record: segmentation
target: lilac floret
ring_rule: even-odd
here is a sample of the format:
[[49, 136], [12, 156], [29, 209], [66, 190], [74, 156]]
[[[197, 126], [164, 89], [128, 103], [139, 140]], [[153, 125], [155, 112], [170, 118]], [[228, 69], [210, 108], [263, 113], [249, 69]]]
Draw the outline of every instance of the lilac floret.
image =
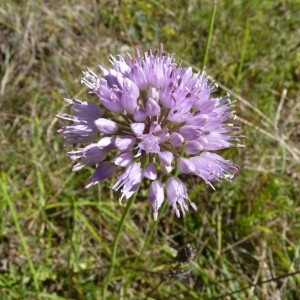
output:
[[102, 110], [96, 104], [76, 99], [64, 99], [70, 105], [68, 106], [72, 111], [74, 115], [64, 114], [60, 114], [56, 116], [57, 118], [73, 122], [73, 125], [69, 125], [61, 128], [57, 131], [62, 135], [65, 144], [88, 143], [92, 141], [95, 137], [97, 133], [97, 129], [94, 123], [94, 121], [102, 116]]
[[118, 130], [118, 124], [115, 122], [111, 120], [103, 118], [98, 118], [100, 119], [96, 119], [94, 123], [99, 131], [104, 134], [112, 134], [117, 132]]
[[157, 177], [157, 172], [154, 164], [152, 163], [148, 163], [145, 168], [143, 172], [143, 176], [146, 178], [153, 180], [155, 180]]
[[166, 195], [175, 213], [179, 217], [187, 212], [190, 206], [196, 211], [196, 206], [189, 198], [186, 185], [176, 177], [178, 173], [196, 176], [213, 187], [212, 183], [224, 179], [231, 179], [239, 167], [214, 152], [234, 146], [241, 147], [239, 137], [234, 134], [240, 127], [235, 123], [229, 123], [234, 117], [229, 95], [222, 98], [211, 97], [216, 87], [204, 71], [194, 75], [192, 68], [178, 65], [172, 55], [164, 54], [162, 44], [157, 52], [150, 50], [142, 54], [136, 49], [136, 57], [111, 57], [111, 69], [100, 66], [101, 76], [88, 69], [81, 80], [98, 99], [98, 104], [76, 99], [65, 99], [71, 114], [58, 114], [58, 118], [70, 123], [57, 131], [62, 135], [65, 144], [79, 144], [79, 148], [68, 153], [71, 160], [78, 160], [72, 170], [77, 171], [86, 166], [94, 167], [95, 171], [90, 178], [91, 182], [87, 187], [92, 186], [112, 176], [117, 176], [117, 181], [111, 188], [116, 191], [120, 191], [120, 202], [124, 199], [128, 200], [139, 188], [143, 180], [149, 188], [148, 195], [154, 211], [153, 215], [155, 220]]
[[[188, 206], [186, 202], [188, 202], [194, 210], [198, 210], [196, 206], [189, 198], [185, 184], [179, 179], [175, 177], [171, 177], [167, 180], [166, 185], [166, 190], [167, 196], [178, 218], [179, 216], [180, 218], [180, 210], [183, 215], [188, 211]], [[178, 205], [180, 209], [179, 211], [178, 207]]]
[[118, 181], [117, 182], [112, 188], [114, 190], [119, 190], [120, 187], [124, 187], [122, 189], [122, 194], [119, 200], [120, 200], [120, 203], [125, 196], [126, 200], [128, 200], [137, 190], [142, 180], [143, 176], [142, 172], [141, 165], [140, 163], [136, 163], [134, 162], [128, 166], [123, 174], [118, 177]]
[[106, 161], [97, 166], [94, 173], [92, 174], [90, 178], [91, 181], [92, 182], [85, 186], [88, 188], [96, 184], [100, 181], [106, 179], [110, 177], [114, 174], [116, 170], [116, 166], [113, 163]]
[[156, 220], [157, 220], [158, 215], [158, 211], [162, 204], [164, 200], [164, 193], [163, 186], [161, 182], [157, 180], [156, 180], [152, 182], [149, 187], [149, 199], [153, 207], [154, 211], [153, 216], [155, 221]]
[[100, 149], [97, 144], [90, 144], [84, 148], [80, 148], [76, 151], [73, 151], [68, 153], [69, 157], [73, 160], [81, 158], [80, 159], [79, 163], [73, 166], [73, 171], [77, 171], [81, 169], [85, 166], [92, 166], [98, 164], [102, 162], [106, 159], [107, 155], [107, 151], [103, 150], [105, 149]]

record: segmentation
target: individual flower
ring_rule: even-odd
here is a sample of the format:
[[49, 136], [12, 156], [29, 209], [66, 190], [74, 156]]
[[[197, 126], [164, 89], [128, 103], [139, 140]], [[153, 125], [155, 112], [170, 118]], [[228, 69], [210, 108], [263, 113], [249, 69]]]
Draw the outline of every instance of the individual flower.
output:
[[224, 178], [231, 179], [238, 167], [230, 161], [224, 159], [214, 152], [232, 146], [240, 146], [238, 137], [232, 133], [238, 129], [237, 125], [228, 121], [233, 119], [232, 105], [228, 95], [222, 98], [212, 96], [215, 86], [205, 72], [194, 74], [191, 67], [186, 68], [177, 64], [172, 54], [164, 54], [162, 47], [154, 53], [150, 50], [142, 55], [137, 49], [135, 57], [112, 57], [110, 70], [99, 66], [102, 75], [98, 75], [91, 70], [85, 71], [82, 81], [99, 100], [99, 104], [73, 99], [65, 99], [72, 114], [61, 114], [56, 117], [72, 122], [59, 130], [66, 144], [86, 144], [77, 150], [69, 152], [70, 158], [79, 162], [72, 168], [75, 172], [86, 166], [94, 166], [95, 170], [90, 179], [89, 187], [116, 174], [117, 182], [112, 186], [112, 190], [121, 190], [120, 201], [129, 199], [138, 189], [143, 179], [150, 181], [148, 195], [154, 210], [154, 219], [157, 220], [158, 212], [166, 196], [177, 216], [184, 215], [191, 206], [196, 211], [196, 205], [190, 200], [185, 184], [177, 177], [177, 173], [199, 176], [209, 185]]

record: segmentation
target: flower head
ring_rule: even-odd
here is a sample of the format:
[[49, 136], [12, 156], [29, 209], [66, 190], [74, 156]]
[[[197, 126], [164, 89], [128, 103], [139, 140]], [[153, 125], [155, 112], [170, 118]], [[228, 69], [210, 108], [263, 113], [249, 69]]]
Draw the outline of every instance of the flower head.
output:
[[231, 179], [238, 166], [211, 151], [224, 149], [237, 144], [238, 137], [231, 134], [239, 127], [228, 122], [232, 117], [232, 106], [228, 95], [222, 98], [215, 98], [211, 96], [215, 87], [204, 71], [195, 75], [190, 67], [185, 68], [177, 64], [172, 55], [164, 54], [162, 47], [154, 53], [150, 50], [142, 55], [137, 49], [135, 58], [129, 55], [126, 59], [120, 56], [111, 60], [112, 66], [109, 70], [100, 65], [101, 76], [89, 70], [85, 72], [82, 81], [99, 100], [99, 105], [75, 99], [65, 99], [71, 109], [71, 114], [61, 114], [56, 117], [73, 123], [58, 130], [67, 144], [85, 144], [86, 146], [75, 151], [69, 152], [70, 159], [80, 160], [73, 168], [74, 172], [85, 166], [95, 166], [95, 172], [91, 175], [89, 187], [117, 173], [117, 181], [112, 187], [113, 191], [121, 189], [120, 200], [129, 199], [138, 189], [143, 179], [149, 179], [149, 198], [154, 210], [154, 218], [157, 219], [158, 211], [166, 195], [178, 217], [188, 211], [189, 205], [196, 210], [196, 206], [189, 198], [185, 184], [173, 174], [175, 169], [184, 174], [199, 176], [208, 184], [226, 178]]

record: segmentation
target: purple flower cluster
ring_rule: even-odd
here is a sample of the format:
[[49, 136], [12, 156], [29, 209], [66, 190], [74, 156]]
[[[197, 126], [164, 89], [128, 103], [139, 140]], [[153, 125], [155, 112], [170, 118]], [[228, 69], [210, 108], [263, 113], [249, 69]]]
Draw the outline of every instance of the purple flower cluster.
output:
[[100, 101], [99, 105], [76, 99], [66, 99], [72, 114], [59, 114], [58, 118], [73, 122], [59, 130], [66, 144], [89, 144], [82, 148], [69, 152], [69, 158], [79, 161], [73, 168], [74, 172], [85, 166], [95, 166], [95, 172], [90, 176], [91, 183], [86, 186], [89, 187], [117, 173], [117, 181], [112, 187], [113, 191], [121, 189], [120, 202], [123, 198], [129, 199], [138, 189], [144, 177], [151, 182], [148, 191], [149, 199], [153, 207], [155, 220], [166, 195], [178, 218], [188, 210], [188, 204], [196, 211], [196, 205], [190, 200], [185, 184], [177, 177], [177, 173], [200, 176], [208, 185], [223, 178], [232, 178], [232, 173], [239, 169], [236, 165], [213, 152], [234, 145], [239, 138], [231, 134], [239, 127], [227, 121], [233, 117], [232, 106], [228, 96], [214, 99], [211, 95], [215, 86], [211, 83], [205, 72], [193, 74], [191, 67], [185, 68], [177, 64], [172, 55], [164, 54], [162, 47], [154, 53], [150, 50], [142, 55], [137, 49], [135, 57], [112, 57], [110, 70], [100, 65], [101, 77], [90, 70], [85, 72], [82, 81]]

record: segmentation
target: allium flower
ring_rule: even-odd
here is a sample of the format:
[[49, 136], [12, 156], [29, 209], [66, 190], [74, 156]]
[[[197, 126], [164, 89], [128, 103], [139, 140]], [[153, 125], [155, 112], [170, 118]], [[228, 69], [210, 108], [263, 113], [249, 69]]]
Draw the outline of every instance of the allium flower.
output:
[[71, 115], [61, 114], [56, 117], [73, 123], [59, 130], [66, 144], [88, 144], [84, 147], [69, 153], [70, 158], [79, 161], [73, 168], [74, 172], [85, 166], [95, 166], [95, 170], [90, 178], [91, 182], [87, 187], [94, 185], [103, 180], [117, 174], [117, 181], [112, 187], [113, 191], [121, 189], [120, 201], [130, 198], [138, 189], [143, 179], [149, 180], [149, 198], [154, 210], [154, 219], [157, 219], [158, 211], [166, 196], [178, 217], [189, 209], [189, 205], [196, 210], [196, 206], [189, 198], [186, 186], [175, 174], [179, 173], [199, 176], [208, 184], [225, 178], [232, 179], [232, 173], [238, 170], [237, 166], [212, 151], [228, 148], [233, 145], [237, 146], [238, 137], [231, 134], [239, 127], [227, 121], [232, 118], [231, 104], [228, 95], [222, 98], [211, 97], [215, 86], [205, 72], [193, 74], [191, 67], [185, 68], [177, 64], [172, 55], [164, 54], [162, 47], [154, 53], [150, 50], [142, 55], [137, 49], [135, 58], [128, 55], [126, 59], [121, 56], [111, 58], [111, 70], [99, 65], [102, 74], [100, 77], [91, 70], [85, 71], [82, 81], [99, 100], [99, 105], [75, 99], [65, 99], [72, 111]]

